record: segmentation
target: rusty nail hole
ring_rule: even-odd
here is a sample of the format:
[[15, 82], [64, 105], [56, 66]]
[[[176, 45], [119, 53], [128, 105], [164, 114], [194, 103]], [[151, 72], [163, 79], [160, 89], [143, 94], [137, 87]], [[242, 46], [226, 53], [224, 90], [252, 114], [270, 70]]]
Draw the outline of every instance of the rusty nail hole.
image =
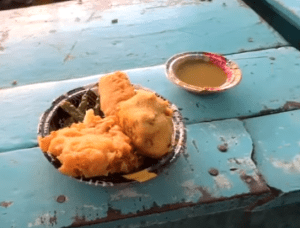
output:
[[239, 169], [236, 168], [231, 168], [230, 171], [235, 171]]
[[225, 143], [218, 146], [219, 151], [224, 152], [226, 152], [228, 149], [228, 145], [229, 144]]
[[216, 169], [212, 168], [208, 171], [209, 173], [209, 174], [213, 176], [217, 176], [219, 173], [220, 172]]
[[112, 22], [112, 24], [114, 24], [118, 23], [118, 19], [113, 19]]
[[271, 60], [275, 60], [277, 58], [273, 57], [268, 58]]
[[252, 178], [250, 177], [248, 177], [244, 180], [248, 183], [252, 182]]
[[17, 81], [15, 79], [12, 83], [12, 85], [17, 85]]
[[57, 197], [56, 201], [59, 203], [64, 203], [66, 201], [66, 197], [63, 195], [61, 195]]

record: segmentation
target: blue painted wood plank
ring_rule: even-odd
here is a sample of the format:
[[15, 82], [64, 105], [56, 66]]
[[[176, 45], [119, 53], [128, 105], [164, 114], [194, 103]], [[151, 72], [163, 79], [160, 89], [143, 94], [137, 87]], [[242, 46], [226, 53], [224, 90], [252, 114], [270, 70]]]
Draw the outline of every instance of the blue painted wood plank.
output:
[[[220, 119], [253, 116], [272, 111], [280, 111], [284, 109], [295, 108], [295, 106], [285, 106], [288, 101], [300, 102], [300, 81], [298, 75], [300, 68], [299, 62], [300, 58], [300, 53], [293, 48], [281, 48], [226, 56], [236, 61], [242, 69], [243, 77], [241, 84], [235, 88], [224, 93], [210, 96], [200, 96], [189, 93], [181, 89], [169, 82], [164, 73], [164, 65], [146, 68], [129, 70], [127, 72], [132, 82], [154, 90], [168, 99], [181, 109], [186, 124], [196, 123]], [[5, 120], [0, 122], [0, 152], [37, 146], [36, 135], [39, 117], [44, 111], [50, 107], [51, 101], [66, 92], [77, 87], [98, 81], [99, 75], [77, 79], [57, 82], [45, 83], [2, 90], [0, 90], [0, 106], [3, 110], [0, 114], [0, 119]]]
[[[91, 186], [72, 179], [59, 173], [45, 158], [39, 148], [35, 148], [13, 151], [0, 154], [0, 193], [0, 218], [2, 227], [33, 227], [41, 225], [55, 227], [61, 227], [73, 225], [85, 225], [106, 222], [102, 227], [111, 227], [137, 225], [149, 226], [219, 212], [242, 208], [254, 202], [270, 192], [259, 175], [255, 166], [251, 159], [252, 147], [252, 141], [241, 121], [233, 119], [192, 125], [187, 126], [188, 135], [187, 152], [155, 179], [142, 184], [133, 184], [129, 186], [103, 188], [99, 186]], [[225, 153], [218, 150], [217, 145], [228, 142], [228, 151]], [[217, 169], [219, 174], [215, 176], [208, 173], [211, 168]]]
[[299, 177], [300, 171], [300, 157], [299, 153], [300, 141], [299, 123], [300, 113], [299, 111], [292, 111], [288, 112], [249, 119], [245, 120], [245, 126], [247, 130], [251, 135], [253, 142], [254, 150], [254, 154], [253, 158], [259, 171], [261, 172], [269, 186], [276, 189], [279, 193], [278, 197], [268, 203], [257, 208], [258, 211], [265, 210], [276, 207], [281, 207], [292, 204], [299, 203], [300, 193], [300, 181]]
[[[254, 158], [258, 168], [265, 178], [270, 187], [274, 187], [285, 193], [296, 191], [299, 191], [300, 187], [300, 156], [299, 152], [300, 148], [300, 110], [287, 112], [249, 119], [245, 120], [245, 127], [251, 135], [254, 145]], [[299, 202], [299, 198], [298, 200], [294, 202]]]
[[299, 29], [300, 29], [300, 1], [298, 0], [264, 0], [268, 3], [283, 17]]
[[[98, 10], [90, 6], [81, 10], [76, 2], [71, 1], [66, 5], [48, 6], [37, 12], [33, 11], [27, 14], [20, 10], [11, 14], [0, 12], [6, 20], [2, 21], [0, 40], [1, 45], [0, 56], [0, 75], [2, 75], [0, 87], [5, 88], [14, 86], [11, 82], [16, 81], [17, 85], [82, 77], [117, 70], [122, 70], [156, 65], [165, 63], [168, 58], [177, 53], [188, 51], [210, 51], [225, 54], [289, 45], [284, 39], [248, 7], [236, 0], [220, 1], [179, 1], [172, 5], [170, 1], [164, 0], [135, 5], [119, 6], [109, 9]], [[112, 23], [112, 19], [118, 19], [118, 23]], [[20, 14], [19, 18], [14, 14]]]

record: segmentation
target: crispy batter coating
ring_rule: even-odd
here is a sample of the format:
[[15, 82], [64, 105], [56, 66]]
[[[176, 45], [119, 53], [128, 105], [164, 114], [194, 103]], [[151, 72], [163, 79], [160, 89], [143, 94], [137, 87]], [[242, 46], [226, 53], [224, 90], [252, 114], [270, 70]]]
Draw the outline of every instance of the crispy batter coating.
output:
[[125, 134], [130, 137], [135, 147], [138, 148], [139, 153], [154, 158], [160, 158], [167, 153], [168, 153], [171, 145], [172, 129], [172, 109], [169, 108], [169, 103], [158, 97], [153, 93], [141, 90], [138, 90], [136, 95], [129, 99], [120, 103], [117, 114], [119, 124], [122, 128]]
[[100, 97], [101, 109], [105, 115], [105, 116], [114, 115], [116, 112], [117, 104], [122, 101], [126, 100], [134, 96], [135, 94], [134, 88], [131, 84], [126, 73], [118, 71], [119, 72], [112, 73], [100, 78], [99, 83], [99, 91]]
[[59, 171], [67, 175], [76, 177], [79, 176], [90, 177], [107, 175], [111, 173], [130, 173], [142, 165], [142, 158], [134, 153], [131, 144], [130, 138], [123, 133], [120, 126], [116, 125], [116, 117], [114, 116], [108, 117], [103, 119], [99, 116], [94, 116], [94, 110], [88, 110], [84, 119], [83, 123], [73, 124], [69, 127], [54, 131], [49, 135], [43, 138], [39, 137], [38, 141], [41, 149], [45, 152], [48, 152], [58, 158], [62, 165], [59, 169]]
[[102, 118], [96, 115], [92, 109], [88, 110], [85, 115], [82, 123], [74, 123], [69, 127], [54, 131], [44, 138], [38, 137], [39, 145], [42, 151], [50, 153], [58, 159], [62, 165], [58, 170], [64, 174], [76, 177], [87, 177], [104, 176], [115, 173], [120, 173], [127, 174], [138, 170], [142, 165], [144, 161], [144, 156], [159, 159], [170, 151], [173, 130], [172, 119], [173, 112], [169, 107], [169, 102], [158, 97], [153, 93], [142, 90], [135, 91], [126, 74], [122, 72], [117, 72], [104, 76], [99, 81], [99, 89], [101, 108], [106, 117]]

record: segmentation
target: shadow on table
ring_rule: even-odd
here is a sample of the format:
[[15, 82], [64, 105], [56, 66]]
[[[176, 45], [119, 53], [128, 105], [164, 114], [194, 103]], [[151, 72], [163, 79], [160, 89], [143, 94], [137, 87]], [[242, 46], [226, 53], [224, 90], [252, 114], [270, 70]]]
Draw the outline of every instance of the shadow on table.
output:
[[272, 8], [269, 4], [263, 1], [243, 0], [246, 4], [250, 7], [258, 14], [269, 24], [278, 32], [279, 32], [282, 37], [288, 41], [291, 45], [299, 50], [300, 50], [300, 30], [298, 29], [287, 21], [274, 10]]
[[[258, 211], [250, 213], [245, 213], [242, 209], [208, 215], [199, 217], [184, 219], [178, 222], [173, 222], [162, 225], [160, 225], [160, 228], [180, 228], [184, 227], [195, 228], [203, 227], [210, 228], [270, 228], [284, 227], [293, 228], [299, 227], [300, 219], [300, 204], [294, 204], [286, 206], [279, 207], [262, 211]], [[155, 225], [147, 228], [153, 228], [158, 227]]]
[[44, 5], [49, 4], [66, 1], [70, 1], [68, 0], [0, 0], [0, 11], [2, 10], [6, 10], [22, 8], [33, 6]]

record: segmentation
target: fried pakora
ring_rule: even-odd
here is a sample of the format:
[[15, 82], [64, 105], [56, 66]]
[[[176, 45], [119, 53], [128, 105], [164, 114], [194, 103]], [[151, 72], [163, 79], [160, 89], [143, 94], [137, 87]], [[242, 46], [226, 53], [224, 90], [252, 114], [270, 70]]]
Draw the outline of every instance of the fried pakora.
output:
[[126, 74], [122, 72], [116, 72], [100, 78], [98, 90], [99, 89], [101, 109], [105, 115], [105, 119], [95, 114], [93, 109], [88, 109], [80, 123], [74, 123], [70, 126], [51, 132], [48, 136], [42, 137], [38, 137], [39, 146], [43, 151], [51, 154], [61, 162], [60, 172], [75, 177], [86, 177], [105, 176], [116, 173], [123, 174], [127, 174], [137, 171], [143, 165], [145, 157], [160, 159], [171, 150], [171, 141], [173, 130], [172, 116], [173, 112], [169, 106], [169, 102], [158, 97], [154, 93], [142, 90], [135, 91]]
[[105, 116], [114, 115], [116, 112], [117, 105], [122, 101], [124, 101], [134, 96], [135, 94], [134, 88], [131, 84], [126, 73], [118, 71], [119, 72], [112, 73], [100, 78], [99, 81], [99, 86], [98, 88], [100, 96], [101, 109], [105, 115]]
[[135, 96], [119, 104], [117, 115], [119, 124], [122, 128], [125, 134], [130, 137], [134, 145], [138, 150], [138, 152], [146, 156], [154, 158], [160, 158], [164, 155], [169, 152], [171, 145], [171, 140], [173, 127], [172, 122], [172, 109], [169, 108], [169, 102], [157, 97], [154, 93], [142, 90], [138, 90]]
[[49, 135], [43, 138], [39, 137], [38, 141], [41, 149], [45, 152], [51, 153], [53, 155], [60, 161], [62, 165], [58, 170], [64, 174], [76, 177], [81, 176], [87, 177], [100, 176], [106, 176], [113, 173], [131, 173], [143, 164], [142, 157], [136, 154], [133, 150], [130, 138], [123, 133], [120, 126], [116, 125], [116, 117], [112, 116], [103, 119], [99, 116], [95, 116], [93, 110], [91, 109], [87, 111], [87, 112], [83, 123], [74, 123], [69, 127], [54, 131]]

